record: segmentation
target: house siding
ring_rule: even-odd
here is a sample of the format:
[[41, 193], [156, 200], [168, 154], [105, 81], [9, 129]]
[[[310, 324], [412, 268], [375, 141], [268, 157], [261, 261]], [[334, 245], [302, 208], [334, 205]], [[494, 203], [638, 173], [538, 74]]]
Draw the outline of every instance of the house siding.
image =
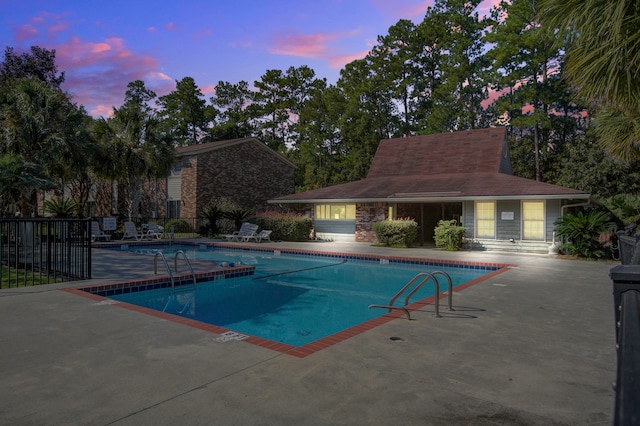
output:
[[546, 200], [546, 241], [552, 242], [554, 238], [553, 234], [555, 230], [555, 222], [561, 217], [562, 213], [562, 204], [560, 200]]
[[[507, 240], [511, 239], [518, 240], [521, 238], [521, 204], [520, 200], [502, 200], [497, 202], [496, 217], [496, 240]], [[503, 219], [503, 213], [513, 213], [513, 219]]]

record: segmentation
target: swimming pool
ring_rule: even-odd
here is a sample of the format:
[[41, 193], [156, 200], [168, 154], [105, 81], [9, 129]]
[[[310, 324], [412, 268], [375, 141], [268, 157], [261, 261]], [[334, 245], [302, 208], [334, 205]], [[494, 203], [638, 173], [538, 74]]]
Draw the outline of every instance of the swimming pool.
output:
[[[386, 314], [387, 309], [369, 309], [370, 304], [388, 304], [392, 296], [418, 273], [440, 270], [450, 274], [454, 287], [478, 278], [499, 268], [468, 265], [464, 267], [453, 267], [443, 264], [409, 263], [376, 258], [375, 261], [352, 255], [333, 255], [315, 256], [274, 251], [225, 250], [194, 246], [131, 247], [131, 251], [148, 254], [162, 251], [167, 258], [173, 257], [177, 250], [183, 250], [189, 259], [210, 261], [219, 263], [251, 265], [256, 268], [253, 275], [229, 279], [220, 279], [172, 288], [162, 288], [138, 292], [132, 292], [108, 296], [116, 300], [222, 327], [244, 335], [254, 336], [296, 347], [309, 344]], [[412, 297], [412, 302], [434, 296], [434, 285], [429, 283]], [[447, 290], [445, 281], [440, 279], [441, 291]]]

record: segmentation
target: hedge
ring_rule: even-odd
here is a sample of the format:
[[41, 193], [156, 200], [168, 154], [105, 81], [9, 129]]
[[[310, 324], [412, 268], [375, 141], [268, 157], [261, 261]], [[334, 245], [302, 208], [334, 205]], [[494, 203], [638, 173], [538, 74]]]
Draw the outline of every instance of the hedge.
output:
[[418, 231], [418, 224], [412, 219], [399, 219], [395, 220], [387, 220], [374, 223], [374, 231], [380, 244], [391, 247], [411, 247], [417, 239]]
[[259, 226], [259, 230], [271, 230], [273, 234], [269, 237], [273, 240], [290, 241], [308, 241], [313, 225], [311, 219], [305, 216], [297, 214], [279, 213], [260, 213], [250, 220]]

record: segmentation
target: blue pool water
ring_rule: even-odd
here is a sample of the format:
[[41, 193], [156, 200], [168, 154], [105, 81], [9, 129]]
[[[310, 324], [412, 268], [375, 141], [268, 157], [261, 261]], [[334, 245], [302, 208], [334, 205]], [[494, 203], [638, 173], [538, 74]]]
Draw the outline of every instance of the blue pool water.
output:
[[[255, 274], [252, 276], [198, 283], [195, 287], [189, 285], [174, 291], [168, 288], [110, 296], [114, 299], [178, 315], [250, 335], [295, 346], [301, 346], [385, 314], [388, 310], [367, 308], [372, 304], [387, 304], [393, 295], [418, 273], [439, 270], [449, 274], [455, 286], [479, 277], [491, 271], [491, 269], [467, 269], [452, 267], [401, 264], [393, 263], [386, 264], [350, 259], [294, 255], [277, 255], [272, 252], [249, 252], [234, 250], [207, 249], [191, 246], [173, 246], [160, 249], [169, 260], [179, 248], [191, 259], [241, 263], [255, 266]], [[434, 284], [428, 283], [411, 298], [412, 303], [434, 295]], [[147, 247], [133, 250], [150, 254], [159, 249]], [[446, 280], [439, 278], [442, 292], [447, 290]], [[403, 296], [395, 305], [405, 303]]]

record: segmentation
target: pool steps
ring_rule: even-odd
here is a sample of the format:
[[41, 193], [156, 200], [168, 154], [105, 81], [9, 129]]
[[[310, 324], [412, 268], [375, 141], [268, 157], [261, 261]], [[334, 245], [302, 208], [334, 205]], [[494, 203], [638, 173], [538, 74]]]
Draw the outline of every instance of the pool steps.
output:
[[[406, 306], [408, 306], [411, 298], [421, 287], [432, 279], [435, 286], [435, 313], [432, 315], [437, 318], [441, 318], [439, 311], [440, 285], [435, 275], [443, 275], [448, 281], [448, 310], [453, 312], [452, 299], [452, 293], [453, 283], [451, 277], [446, 272], [440, 271], [434, 271], [431, 273], [423, 272], [416, 275], [391, 298], [388, 305], [372, 304], [367, 308], [381, 308], [388, 309], [390, 313], [393, 310], [402, 310], [406, 315], [408, 320], [411, 320], [410, 314]], [[394, 302], [412, 286], [416, 282], [421, 280], [406, 296], [404, 306], [400, 306], [394, 305]]]

